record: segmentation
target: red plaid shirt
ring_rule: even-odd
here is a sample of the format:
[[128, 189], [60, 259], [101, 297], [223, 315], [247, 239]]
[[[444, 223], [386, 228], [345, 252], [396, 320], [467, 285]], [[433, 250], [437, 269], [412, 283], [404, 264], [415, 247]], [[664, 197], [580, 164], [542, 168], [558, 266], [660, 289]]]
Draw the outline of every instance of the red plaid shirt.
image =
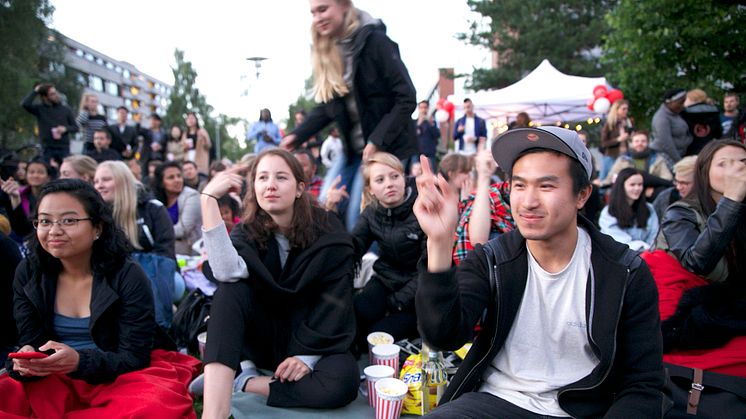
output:
[[314, 199], [318, 200], [320, 193], [321, 189], [323, 186], [323, 179], [317, 176], [314, 176], [307, 186], [306, 190], [312, 195]]

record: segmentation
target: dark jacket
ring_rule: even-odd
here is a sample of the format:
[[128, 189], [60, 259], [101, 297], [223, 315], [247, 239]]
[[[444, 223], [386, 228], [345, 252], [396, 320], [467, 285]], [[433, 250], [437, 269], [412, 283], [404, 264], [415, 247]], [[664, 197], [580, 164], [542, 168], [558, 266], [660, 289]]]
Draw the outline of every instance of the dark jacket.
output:
[[[70, 134], [78, 132], [79, 128], [75, 118], [70, 108], [62, 103], [53, 104], [41, 103], [33, 103], [39, 93], [32, 91], [23, 100], [21, 104], [24, 109], [36, 117], [38, 126], [41, 143], [44, 147], [65, 148], [69, 148], [70, 140]], [[51, 129], [60, 125], [65, 126], [67, 130], [58, 141], [53, 139]]]
[[375, 203], [367, 206], [358, 219], [352, 233], [358, 259], [362, 257], [374, 241], [378, 243], [379, 257], [374, 263], [373, 268], [375, 275], [389, 291], [387, 305], [389, 310], [401, 310], [413, 307], [417, 285], [417, 263], [426, 250], [426, 238], [413, 211], [413, 206], [417, 196], [417, 192], [413, 179], [409, 179], [406, 189], [407, 198], [403, 204], [394, 208], [385, 208]]
[[347, 352], [355, 336], [355, 328], [352, 298], [354, 254], [352, 240], [336, 218], [320, 208], [313, 208], [315, 227], [328, 230], [307, 248], [292, 248], [284, 267], [280, 268], [277, 242], [273, 237], [268, 240], [266, 248], [261, 248], [255, 241], [250, 239], [242, 224], [235, 227], [231, 232], [232, 242], [238, 253], [244, 260], [249, 271], [248, 284], [257, 295], [276, 309], [277, 318], [285, 319], [291, 334], [287, 349], [287, 356], [304, 355], [327, 355]]
[[[82, 379], [92, 384], [110, 382], [123, 373], [148, 367], [156, 329], [153, 305], [153, 292], [149, 281], [139, 265], [128, 259], [117, 273], [109, 276], [94, 274], [91, 296], [90, 334], [98, 349], [79, 349], [79, 365], [77, 370], [69, 374], [71, 378]], [[18, 267], [14, 283], [14, 313], [18, 328], [20, 346], [29, 345], [37, 348], [50, 340], [56, 340], [53, 323], [57, 279], [43, 274], [35, 275], [26, 259]], [[11, 377], [23, 379], [19, 375], [11, 371]]]
[[118, 124], [108, 125], [107, 128], [111, 136], [111, 143], [110, 148], [121, 154], [127, 148], [128, 144], [133, 152], [137, 147], [137, 131], [135, 127], [130, 125], [125, 125], [124, 131], [120, 132]]
[[0, 359], [3, 359], [3, 348], [7, 348], [15, 346], [17, 342], [17, 331], [13, 313], [13, 291], [12, 286], [17, 265], [21, 262], [22, 258], [17, 243], [0, 232], [0, 259], [4, 268], [0, 270]]
[[[591, 263], [594, 274], [588, 283], [586, 312], [588, 317], [590, 344], [600, 363], [588, 376], [559, 390], [558, 397], [561, 408], [574, 417], [648, 418], [661, 417], [668, 403], [664, 393], [664, 373], [662, 365], [662, 346], [656, 285], [646, 264], [629, 248], [602, 234], [586, 219], [578, 217], [579, 225], [590, 234], [592, 246]], [[478, 389], [485, 370], [502, 348], [519, 310], [528, 275], [528, 259], [525, 240], [517, 229], [490, 241], [498, 251], [494, 257], [488, 257], [484, 246], [478, 246], [459, 267], [440, 273], [430, 273], [422, 266], [416, 305], [421, 334], [425, 340], [437, 348], [453, 350], [459, 348], [471, 338], [473, 327], [483, 312], [488, 309], [482, 331], [441, 399], [446, 402]]]
[[746, 205], [723, 197], [718, 203], [714, 212], [708, 218], [703, 212], [686, 201], [677, 201], [666, 210], [654, 248], [671, 252], [686, 270], [705, 277], [712, 282], [722, 282], [726, 280], [729, 274], [725, 257], [726, 250], [732, 241], [739, 223], [745, 222]]
[[419, 152], [420, 153], [432, 158], [436, 156], [436, 151], [440, 137], [440, 131], [436, 125], [431, 121], [426, 119], [419, 125], [417, 125], [416, 130], [418, 142]]
[[138, 241], [144, 253], [154, 253], [168, 258], [175, 259], [175, 235], [171, 219], [165, 206], [150, 194], [141, 189], [138, 192], [137, 220], [139, 235]]
[[122, 157], [120, 153], [115, 150], [108, 148], [99, 152], [99, 151], [94, 148], [85, 152], [85, 156], [86, 155], [94, 159], [98, 163], [109, 160], [116, 161], [121, 161]]
[[[378, 26], [362, 26], [354, 38], [355, 47], [353, 77], [354, 83], [353, 92], [360, 117], [363, 136], [367, 143], [374, 143], [380, 151], [385, 151], [395, 155], [400, 159], [408, 158], [417, 153], [415, 129], [411, 116], [416, 106], [416, 93], [408, 72], [400, 57], [397, 44], [386, 36], [385, 28], [382, 24]], [[305, 121], [292, 132], [296, 135], [295, 145], [301, 144], [332, 122], [336, 122], [342, 135], [348, 157], [359, 156], [362, 150], [354, 150], [351, 144], [351, 133], [352, 127], [344, 97], [337, 97], [328, 102], [320, 104], [311, 111]]]
[[[454, 141], [458, 141], [459, 145], [459, 150], [463, 150], [464, 146], [464, 138], [465, 131], [459, 133], [459, 127], [465, 126], [466, 122], [466, 115], [465, 115], [455, 121], [453, 135]], [[487, 137], [487, 131], [486, 124], [485, 120], [474, 114], [475, 126], [475, 135], [477, 138], [477, 142], [480, 137]]]

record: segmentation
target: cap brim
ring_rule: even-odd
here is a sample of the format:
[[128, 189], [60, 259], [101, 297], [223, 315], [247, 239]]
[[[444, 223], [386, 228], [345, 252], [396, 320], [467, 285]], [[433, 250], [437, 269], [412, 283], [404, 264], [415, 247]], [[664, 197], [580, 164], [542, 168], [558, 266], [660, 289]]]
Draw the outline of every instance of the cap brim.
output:
[[495, 140], [492, 146], [492, 154], [499, 167], [501, 167], [506, 173], [511, 171], [516, 158], [524, 151], [532, 149], [544, 149], [556, 151], [566, 155], [576, 160], [580, 159], [573, 150], [561, 139], [549, 131], [533, 128], [518, 128], [520, 129], [509, 130]]

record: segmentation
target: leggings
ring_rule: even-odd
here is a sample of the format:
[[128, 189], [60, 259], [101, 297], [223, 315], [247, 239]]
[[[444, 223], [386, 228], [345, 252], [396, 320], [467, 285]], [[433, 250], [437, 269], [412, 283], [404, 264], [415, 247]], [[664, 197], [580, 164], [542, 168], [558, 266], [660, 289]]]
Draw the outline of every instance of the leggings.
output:
[[369, 333], [379, 331], [391, 334], [396, 341], [417, 336], [417, 322], [414, 307], [409, 307], [401, 311], [389, 312], [386, 305], [387, 298], [391, 293], [375, 275], [366, 285], [360, 293], [355, 296], [354, 303], [358, 330], [356, 340], [360, 353], [367, 352], [367, 345], [366, 338]]
[[[238, 371], [240, 360], [248, 359], [254, 362], [258, 368], [274, 371], [280, 363], [288, 357], [287, 349], [293, 329], [289, 321], [278, 318], [276, 309], [270, 310], [271, 303], [260, 297], [244, 280], [236, 283], [221, 283], [215, 294], [211, 307], [204, 363], [218, 362]], [[270, 391], [267, 404], [271, 406], [286, 407], [336, 408], [346, 405], [356, 398], [359, 384], [359, 371], [355, 360], [350, 353], [324, 355], [314, 367], [313, 371], [296, 382], [285, 382], [275, 381], [270, 384]]]

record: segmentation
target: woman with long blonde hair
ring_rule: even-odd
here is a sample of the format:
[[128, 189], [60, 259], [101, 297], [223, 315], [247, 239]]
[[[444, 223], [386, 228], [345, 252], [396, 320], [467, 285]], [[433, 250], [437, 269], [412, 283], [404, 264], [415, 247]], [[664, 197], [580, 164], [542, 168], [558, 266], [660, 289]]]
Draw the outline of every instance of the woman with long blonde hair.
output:
[[174, 232], [170, 218], [164, 205], [148, 193], [141, 183], [137, 181], [129, 168], [122, 161], [104, 161], [98, 165], [94, 179], [94, 186], [105, 201], [112, 206], [113, 217], [115, 222], [124, 232], [130, 244], [136, 251], [146, 253], [150, 252], [174, 259]]
[[334, 178], [341, 175], [341, 184], [349, 193], [351, 199], [342, 202], [339, 208], [340, 212], [346, 212], [346, 223], [348, 230], [353, 227], [357, 218], [363, 183], [359, 168], [361, 163], [377, 151], [389, 152], [405, 163], [417, 152], [415, 130], [411, 116], [416, 105], [415, 90], [406, 68], [400, 58], [397, 44], [387, 37], [385, 25], [365, 12], [355, 8], [351, 0], [310, 0], [312, 23], [312, 57], [315, 100], [320, 103], [295, 130], [283, 139], [281, 146], [288, 150], [294, 149], [331, 123], [336, 122], [344, 140], [344, 153], [328, 171], [320, 197], [323, 202]]
[[608, 112], [606, 122], [603, 127], [601, 133], [601, 146], [604, 156], [600, 175], [601, 180], [605, 178], [619, 155], [627, 152], [627, 143], [633, 130], [632, 120], [628, 117], [629, 103], [627, 100], [621, 99], [614, 102], [611, 106]]

